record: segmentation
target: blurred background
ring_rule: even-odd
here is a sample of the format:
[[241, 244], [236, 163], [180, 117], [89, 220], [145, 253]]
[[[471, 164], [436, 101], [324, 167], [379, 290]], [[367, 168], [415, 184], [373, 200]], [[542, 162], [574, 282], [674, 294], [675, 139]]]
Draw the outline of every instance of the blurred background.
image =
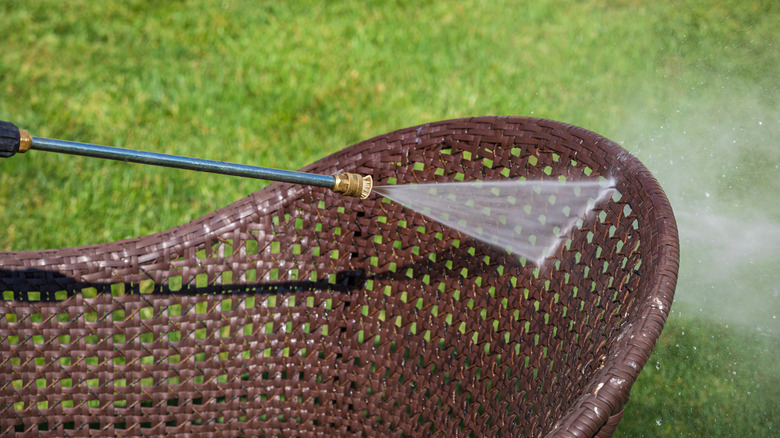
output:
[[[662, 337], [635, 386], [616, 436], [775, 436], [780, 428], [780, 107], [780, 2], [743, 0], [701, 1], [688, 0], [482, 1], [441, 2], [425, 1], [123, 1], [119, 2], [0, 1], [0, 30], [5, 42], [0, 61], [0, 120], [10, 121], [38, 136], [162, 152], [294, 170], [354, 143], [403, 127], [451, 118], [484, 115], [538, 116], [582, 126], [617, 141], [643, 161], [660, 181], [672, 203], [680, 226], [682, 257], [676, 300]], [[0, 250], [44, 249], [105, 242], [156, 232], [184, 223], [260, 189], [263, 182], [32, 151], [0, 162]]]

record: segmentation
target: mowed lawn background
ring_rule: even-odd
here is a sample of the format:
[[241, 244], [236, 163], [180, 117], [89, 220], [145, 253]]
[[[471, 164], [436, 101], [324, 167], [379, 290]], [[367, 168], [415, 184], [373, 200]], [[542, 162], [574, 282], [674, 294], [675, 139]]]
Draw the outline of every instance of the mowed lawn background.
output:
[[[620, 142], [644, 161], [672, 194], [683, 192], [666, 156], [680, 155], [660, 141], [646, 141], [648, 126], [659, 127], [702, 101], [724, 114], [761, 108], [776, 127], [780, 56], [777, 26], [780, 21], [779, 2], [742, 0], [707, 1], [438, 1], [120, 1], [0, 1], [0, 31], [5, 43], [0, 58], [0, 120], [9, 120], [35, 135], [294, 170], [353, 143], [400, 128], [450, 118], [484, 115], [519, 115], [549, 118], [582, 126]], [[44, 249], [104, 242], [162, 231], [228, 204], [264, 186], [264, 182], [31, 151], [0, 162], [0, 250]], [[632, 392], [618, 436], [773, 436], [780, 426], [777, 333], [757, 336], [749, 329], [730, 328], [681, 307], [675, 309], [655, 351]], [[751, 159], [759, 173], [724, 172], [719, 188], [759, 183], [732, 200], [737, 209], [749, 200], [771, 199], [780, 187], [776, 164], [780, 159], [775, 142], [735, 153], [733, 159]], [[769, 217], [780, 221], [780, 202], [766, 202]], [[742, 108], [727, 97], [751, 95]], [[728, 201], [731, 191], [703, 188]], [[684, 199], [672, 196], [673, 207], [684, 209]]]

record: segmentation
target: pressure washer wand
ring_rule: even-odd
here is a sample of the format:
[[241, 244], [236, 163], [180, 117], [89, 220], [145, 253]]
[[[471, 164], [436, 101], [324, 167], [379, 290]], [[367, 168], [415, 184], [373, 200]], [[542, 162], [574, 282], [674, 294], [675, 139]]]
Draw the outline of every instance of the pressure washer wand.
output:
[[253, 166], [150, 152], [45, 138], [33, 137], [28, 131], [20, 129], [11, 122], [0, 121], [0, 157], [7, 158], [17, 153], [23, 153], [31, 149], [122, 161], [221, 174], [329, 188], [337, 193], [366, 199], [371, 192], [373, 183], [370, 175], [363, 176], [352, 173], [343, 173], [331, 176]]

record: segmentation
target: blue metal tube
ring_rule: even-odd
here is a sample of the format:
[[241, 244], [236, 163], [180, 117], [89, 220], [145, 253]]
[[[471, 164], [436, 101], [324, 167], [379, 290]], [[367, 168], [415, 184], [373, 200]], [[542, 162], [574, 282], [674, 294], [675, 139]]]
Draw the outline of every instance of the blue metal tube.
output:
[[276, 169], [194, 158], [91, 144], [52, 139], [36, 137], [32, 137], [32, 144], [31, 149], [77, 155], [152, 165], [251, 178], [285, 182], [329, 188], [333, 189], [336, 179], [332, 176], [306, 173], [302, 172]]

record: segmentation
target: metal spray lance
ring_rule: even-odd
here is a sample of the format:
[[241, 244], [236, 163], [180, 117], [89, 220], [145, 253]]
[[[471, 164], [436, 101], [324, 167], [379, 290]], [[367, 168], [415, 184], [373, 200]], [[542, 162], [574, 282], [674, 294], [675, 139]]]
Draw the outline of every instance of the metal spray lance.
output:
[[17, 153], [25, 153], [30, 149], [122, 161], [236, 176], [329, 188], [338, 193], [363, 199], [368, 198], [374, 184], [370, 175], [363, 176], [352, 173], [342, 173], [332, 176], [269, 168], [187, 157], [68, 141], [36, 137], [31, 136], [28, 131], [20, 129], [11, 122], [0, 121], [0, 157], [7, 158]]

